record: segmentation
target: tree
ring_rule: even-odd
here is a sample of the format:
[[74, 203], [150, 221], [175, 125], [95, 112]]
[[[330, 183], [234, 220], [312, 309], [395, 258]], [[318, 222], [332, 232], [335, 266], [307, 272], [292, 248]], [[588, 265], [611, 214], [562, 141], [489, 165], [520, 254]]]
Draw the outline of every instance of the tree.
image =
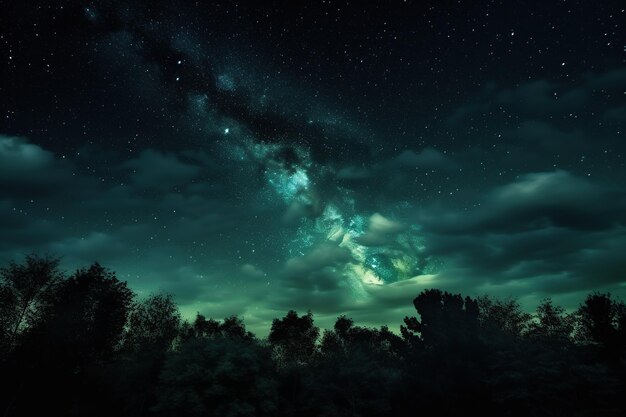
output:
[[561, 344], [566, 343], [571, 341], [571, 337], [574, 330], [576, 316], [565, 314], [565, 309], [560, 306], [555, 306], [550, 298], [543, 301], [537, 308], [534, 318], [535, 320], [529, 324], [528, 334], [531, 338], [541, 340], [545, 342], [553, 342]]
[[488, 339], [490, 343], [497, 341], [504, 343], [510, 342], [514, 339], [518, 339], [522, 337], [528, 329], [532, 317], [530, 314], [523, 311], [519, 303], [514, 298], [509, 298], [502, 300], [487, 296], [482, 296], [477, 299], [479, 311], [479, 316], [481, 327], [482, 336]]
[[42, 257], [32, 254], [27, 256], [22, 264], [11, 261], [8, 266], [0, 269], [0, 317], [1, 331], [0, 340], [5, 353], [14, 347], [23, 333], [34, 326], [39, 325], [49, 313], [49, 309], [53, 303], [57, 288], [64, 277], [59, 270], [59, 259], [50, 256]]
[[183, 321], [180, 327], [179, 334], [180, 341], [183, 342], [198, 338], [215, 338], [219, 331], [220, 324], [216, 320], [210, 319], [207, 320], [203, 315], [197, 313], [196, 317], [193, 322]]
[[0, 362], [11, 349], [15, 327], [16, 311], [16, 304], [15, 294], [9, 286], [0, 284]]
[[283, 319], [273, 319], [268, 339], [279, 361], [284, 364], [304, 364], [310, 361], [314, 354], [316, 349], [316, 343], [319, 336], [319, 328], [314, 325], [313, 316], [310, 311], [305, 315], [299, 316], [295, 311], [290, 310]]
[[211, 318], [207, 319], [202, 315], [198, 313], [193, 323], [184, 322], [181, 328], [181, 340], [185, 341], [196, 338], [206, 338], [210, 339], [223, 338], [235, 338], [250, 341], [254, 339], [254, 335], [250, 332], [246, 330], [244, 322], [236, 316], [226, 317], [221, 323]]
[[399, 361], [389, 355], [383, 354], [371, 345], [367, 343], [353, 345], [348, 354], [325, 354], [318, 360], [308, 366], [302, 378], [302, 392], [300, 396], [300, 411], [294, 415], [329, 416], [380, 416], [393, 415], [393, 393], [398, 390], [402, 374]]
[[479, 310], [478, 303], [469, 297], [464, 298], [459, 294], [455, 295], [435, 289], [422, 291], [413, 301], [414, 306], [420, 316], [419, 320], [414, 317], [404, 319], [405, 326], [401, 326], [402, 335], [407, 339], [415, 341], [415, 336], [417, 336], [422, 345], [427, 348], [439, 348], [466, 343], [476, 338], [478, 334], [479, 322]]
[[241, 417], [246, 416], [275, 416], [277, 409], [276, 383], [270, 353], [265, 349], [254, 343], [249, 343], [239, 338], [220, 338], [218, 339], [193, 339], [182, 344], [177, 351], [169, 354], [159, 378], [159, 383], [156, 396], [158, 400], [152, 409], [157, 415]]
[[[12, 261], [5, 267], [0, 269], [0, 372], [5, 380], [13, 382], [1, 393], [3, 411], [5, 415], [20, 407], [20, 400], [25, 394], [32, 376], [37, 377], [36, 372], [42, 370], [37, 365], [39, 358], [36, 352], [41, 351], [42, 344], [28, 343], [28, 339], [33, 339], [35, 328], [40, 328], [50, 316], [50, 310], [57, 294], [57, 289], [64, 277], [58, 267], [60, 259], [48, 256], [42, 257], [32, 254], [26, 256], [22, 264]], [[33, 351], [33, 347], [37, 347], [38, 351]]]
[[129, 317], [128, 324], [128, 329], [125, 335], [125, 347], [130, 350], [138, 351], [144, 349], [164, 352], [170, 349], [174, 340], [178, 334], [180, 323], [180, 313], [171, 295], [163, 294], [155, 294], [142, 301], [134, 305]]
[[587, 296], [583, 303], [576, 312], [577, 320], [576, 338], [579, 342], [595, 344], [603, 348], [610, 353], [616, 353], [620, 350], [624, 349], [625, 338], [624, 337], [626, 320], [626, 308], [623, 302], [612, 299], [611, 294], [594, 293]]
[[488, 367], [489, 351], [481, 333], [480, 312], [478, 302], [471, 298], [434, 289], [422, 291], [415, 299], [413, 303], [419, 317], [405, 318], [401, 331], [408, 345], [405, 363], [406, 379], [403, 385], [401, 398], [406, 408], [413, 400], [414, 392], [422, 393], [420, 407], [426, 415], [456, 415], [461, 414], [484, 415], [487, 405], [488, 393], [482, 380], [484, 369]]
[[139, 416], [146, 415], [151, 406], [157, 401], [155, 390], [162, 367], [168, 353], [174, 349], [176, 340], [180, 334], [180, 313], [171, 295], [163, 294], [154, 294], [141, 301], [134, 303], [130, 312], [123, 338], [122, 347], [122, 352], [117, 363], [112, 366], [113, 379], [118, 378], [118, 383], [127, 387], [121, 401], [127, 415]]
[[114, 273], [96, 263], [87, 268], [80, 269], [60, 286], [58, 298], [52, 310], [52, 317], [50, 321], [49, 338], [54, 339], [55, 344], [66, 346], [64, 350], [76, 358], [95, 359], [105, 357], [112, 354], [114, 350], [120, 346], [125, 325], [127, 321], [133, 297], [133, 293], [127, 286], [125, 282], [119, 282]]
[[402, 349], [403, 345], [402, 339], [388, 330], [387, 326], [383, 326], [379, 329], [354, 326], [353, 320], [342, 315], [337, 318], [333, 330], [326, 330], [323, 335], [321, 345], [321, 352], [325, 355], [331, 355], [340, 353], [344, 355], [350, 355], [354, 350], [359, 349], [367, 351], [373, 354], [385, 354], [398, 355]]
[[402, 377], [400, 353], [404, 344], [400, 337], [390, 332], [385, 325], [379, 329], [355, 326], [352, 319], [343, 315], [338, 317], [332, 330], [326, 330], [323, 335], [320, 349], [321, 353], [319, 360], [313, 365], [313, 372], [306, 380], [306, 392], [310, 394], [309, 408], [315, 410], [314, 415], [345, 416], [343, 415], [362, 416], [395, 415], [392, 398]]
[[25, 337], [18, 356], [23, 364], [28, 364], [20, 368], [20, 377], [24, 378], [27, 392], [38, 392], [39, 402], [31, 402], [27, 396], [21, 399], [20, 409], [27, 414], [37, 415], [43, 413], [42, 408], [51, 407], [64, 413], [71, 407], [81, 406], [93, 402], [102, 402], [93, 391], [94, 376], [107, 360], [111, 359], [119, 346], [133, 295], [124, 282], [117, 280], [114, 273], [96, 263], [89, 267], [80, 269], [73, 275], [57, 285], [56, 294], [47, 312], [45, 320], [41, 320]]
[[246, 331], [245, 325], [242, 319], [241, 319], [236, 316], [231, 316], [224, 319], [219, 328], [220, 331], [223, 337], [238, 338], [244, 340], [250, 340], [254, 339], [254, 335], [250, 332]]

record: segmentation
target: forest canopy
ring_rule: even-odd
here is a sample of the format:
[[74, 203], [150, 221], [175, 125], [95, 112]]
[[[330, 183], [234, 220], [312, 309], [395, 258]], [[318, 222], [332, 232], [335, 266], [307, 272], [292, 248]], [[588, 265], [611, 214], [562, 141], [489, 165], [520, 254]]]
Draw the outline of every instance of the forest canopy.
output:
[[331, 330], [316, 327], [313, 313], [291, 311], [273, 320], [268, 338], [260, 339], [246, 329], [244, 322], [235, 316], [218, 320], [198, 314], [193, 320], [184, 320], [172, 296], [160, 293], [141, 299], [112, 271], [96, 263], [69, 274], [60, 269], [57, 257], [30, 255], [20, 262], [11, 262], [0, 270], [0, 370], [5, 388], [0, 395], [3, 416], [35, 416], [46, 415], [89, 416], [405, 416], [419, 414], [426, 416], [474, 415], [491, 416], [618, 416], [626, 411], [623, 393], [626, 385], [626, 305], [609, 294], [591, 293], [570, 314], [547, 298], [532, 313], [524, 311], [516, 300], [483, 296], [472, 298], [435, 289], [424, 290], [414, 298], [415, 316], [405, 318], [397, 333], [384, 326], [377, 328], [359, 327], [350, 317], [339, 316]]

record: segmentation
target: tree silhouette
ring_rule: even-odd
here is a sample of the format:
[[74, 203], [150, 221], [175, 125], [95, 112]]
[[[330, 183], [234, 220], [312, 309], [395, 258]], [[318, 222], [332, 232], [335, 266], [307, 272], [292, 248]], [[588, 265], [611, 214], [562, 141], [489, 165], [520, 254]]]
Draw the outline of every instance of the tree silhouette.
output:
[[60, 345], [65, 346], [64, 351], [76, 359], [81, 357], [85, 360], [105, 358], [113, 353], [120, 345], [132, 302], [133, 294], [124, 282], [120, 282], [112, 272], [95, 263], [88, 268], [79, 269], [76, 273], [60, 285], [57, 299], [51, 312], [52, 317], [49, 321], [49, 339], [51, 345]]
[[574, 331], [577, 316], [566, 314], [564, 308], [553, 304], [552, 300], [548, 298], [537, 307], [535, 315], [535, 320], [529, 324], [528, 334], [532, 338], [538, 339], [546, 343], [557, 343], [563, 346], [567, 346], [570, 341]]
[[6, 267], [0, 269], [0, 320], [1, 327], [0, 346], [5, 354], [16, 345], [21, 334], [38, 324], [45, 318], [56, 294], [57, 287], [63, 278], [63, 274], [59, 271], [59, 259], [51, 257], [41, 257], [31, 254], [26, 256], [23, 264], [18, 264], [13, 261]]
[[178, 334], [181, 318], [180, 313], [171, 295], [163, 294], [155, 294], [140, 302], [135, 304], [132, 309], [128, 322], [128, 329], [126, 333], [124, 342], [125, 348], [132, 351], [151, 350], [162, 352], [169, 350]]
[[532, 317], [531, 314], [524, 312], [519, 303], [515, 300], [510, 298], [502, 300], [487, 296], [478, 297], [479, 314], [482, 332], [487, 333], [491, 338], [500, 337], [518, 339], [527, 331]]
[[207, 320], [205, 316], [197, 313], [196, 317], [192, 323], [186, 321], [182, 323], [180, 333], [181, 340], [185, 341], [196, 338], [216, 338], [220, 333], [220, 324], [216, 320], [210, 319]]
[[254, 339], [254, 335], [246, 330], [244, 322], [236, 316], [225, 317], [222, 323], [211, 318], [208, 319], [204, 316], [198, 313], [193, 323], [185, 322], [181, 325], [180, 337], [183, 342], [193, 339], [204, 338], [208, 339], [227, 338], [246, 340], [250, 341]]
[[578, 325], [576, 331], [576, 336], [578, 341], [584, 343], [591, 343], [601, 348], [610, 357], [614, 358], [624, 352], [626, 348], [626, 340], [625, 335], [626, 325], [626, 308], [623, 302], [614, 300], [610, 294], [593, 293], [587, 296], [583, 303], [576, 312], [578, 319]]
[[305, 315], [299, 316], [295, 311], [290, 310], [284, 318], [273, 320], [268, 340], [274, 349], [277, 360], [283, 364], [305, 364], [311, 360], [316, 350], [316, 342], [319, 336], [319, 328], [314, 325], [313, 317], [311, 311]]
[[371, 352], [383, 353], [391, 355], [399, 355], [403, 347], [403, 342], [401, 338], [389, 331], [387, 327], [383, 326], [379, 329], [372, 329], [358, 326], [354, 326], [354, 321], [343, 315], [337, 318], [333, 330], [326, 330], [323, 335], [320, 347], [322, 354], [327, 355], [349, 355], [358, 349], [365, 350]]
[[28, 255], [22, 263], [11, 262], [0, 270], [0, 372], [6, 387], [0, 391], [0, 403], [4, 417], [52, 415], [75, 416], [273, 416], [280, 417], [357, 416], [364, 417], [425, 415], [430, 417], [463, 415], [498, 416], [619, 416], [626, 414], [626, 305], [609, 294], [591, 293], [572, 315], [548, 299], [541, 302], [533, 315], [526, 313], [516, 300], [482, 296], [475, 299], [434, 289], [423, 291], [413, 301], [417, 317], [406, 317], [399, 336], [386, 327], [372, 328], [358, 326], [348, 316], [339, 316], [332, 329], [324, 330], [321, 340], [311, 312], [301, 316], [291, 309], [284, 317], [273, 320], [268, 339], [257, 339], [236, 315], [219, 321], [197, 314], [191, 322], [184, 321], [171, 295], [157, 294], [141, 300], [110, 271], [96, 263], [67, 276], [59, 270], [57, 258]]
[[166, 358], [166, 354], [174, 348], [174, 343], [179, 335], [181, 318], [179, 310], [171, 295], [163, 294], [155, 294], [142, 301], [135, 303], [129, 316], [123, 343], [123, 349], [126, 355], [119, 370], [133, 395], [127, 399], [125, 406], [129, 415], [145, 415], [156, 401], [155, 392], [160, 371]]
[[64, 277], [59, 270], [59, 259], [50, 256], [42, 257], [32, 254], [26, 256], [22, 264], [11, 261], [8, 266], [0, 269], [0, 324], [2, 325], [0, 339], [0, 372], [7, 381], [13, 381], [0, 395], [4, 400], [2, 404], [4, 415], [8, 415], [28, 404], [27, 396], [32, 385], [33, 379], [49, 373], [39, 354], [42, 350], [40, 329], [44, 327], [57, 295], [57, 290]]
[[413, 317], [404, 319], [405, 326], [401, 326], [401, 331], [406, 339], [415, 342], [415, 335], [424, 347], [432, 349], [467, 343], [474, 340], [478, 336], [479, 320], [479, 307], [476, 301], [468, 297], [464, 299], [460, 294], [455, 295], [435, 289], [422, 291], [414, 300], [413, 303], [421, 319]]
[[229, 338], [223, 337], [216, 339], [193, 339], [181, 345], [177, 351], [169, 355], [161, 372], [156, 396], [158, 400], [152, 409], [157, 415], [170, 416], [260, 416], [275, 416], [277, 409], [277, 387], [270, 354], [268, 350], [240, 338]]
[[231, 316], [224, 319], [224, 320], [221, 324], [219, 329], [223, 337], [236, 338], [247, 340], [251, 340], [254, 339], [254, 335], [246, 330], [245, 326], [242, 320], [236, 316]]

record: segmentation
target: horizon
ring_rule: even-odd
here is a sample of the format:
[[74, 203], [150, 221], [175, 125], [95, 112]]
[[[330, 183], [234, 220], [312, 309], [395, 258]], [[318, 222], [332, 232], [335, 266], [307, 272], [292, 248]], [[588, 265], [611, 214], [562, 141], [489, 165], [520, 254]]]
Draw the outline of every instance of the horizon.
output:
[[[267, 320], [259, 320], [234, 313], [221, 316], [206, 316], [201, 311], [195, 310], [193, 306], [181, 306], [177, 301], [175, 295], [158, 289], [150, 292], [135, 293], [134, 301], [140, 304], [157, 295], [171, 295], [181, 314], [182, 320], [192, 324], [198, 315], [202, 315], [209, 319], [220, 321], [229, 317], [236, 317], [242, 320], [245, 327], [260, 339], [265, 340], [270, 332], [274, 320], [284, 316], [290, 310], [302, 315], [311, 313], [314, 323], [322, 330], [332, 330], [337, 319], [342, 316], [355, 321], [354, 325], [374, 329], [385, 325], [393, 334], [400, 335], [400, 326], [404, 324], [404, 319], [415, 315], [415, 309], [413, 305], [414, 300], [421, 292], [429, 290], [437, 290], [457, 295], [454, 291], [450, 291], [444, 288], [430, 287], [426, 285], [420, 287], [419, 293], [407, 296], [406, 313], [398, 312], [398, 316], [384, 323], [376, 322], [361, 322], [349, 314], [340, 311], [337, 315], [319, 315], [313, 310], [300, 310], [293, 308], [288, 308], [284, 310], [272, 310], [276, 316]], [[586, 298], [591, 294], [602, 294], [596, 290], [582, 296], [574, 307], [568, 308], [561, 305], [549, 297], [539, 300], [536, 305], [525, 304], [515, 297], [509, 296], [499, 297], [488, 294], [457, 294], [464, 297], [469, 297], [475, 300], [484, 297], [502, 301], [513, 301], [519, 306], [520, 311], [530, 314], [532, 320], [536, 320], [537, 308], [547, 300], [551, 300], [555, 306], [563, 307], [563, 314], [573, 314], [583, 305]], [[55, 258], [53, 254], [46, 254], [45, 256], [60, 260], [59, 269], [65, 280], [80, 270], [87, 268], [92, 265], [97, 264], [114, 274], [122, 283], [129, 284], [118, 273], [97, 261], [72, 268], [64, 268], [62, 258]], [[610, 293], [606, 293], [618, 303], [623, 301], [620, 297]], [[19, 258], [11, 261], [21, 264], [25, 258]], [[0, 268], [4, 268], [8, 265], [2, 264]], [[36, 254], [29, 254], [34, 256], [40, 257]]]

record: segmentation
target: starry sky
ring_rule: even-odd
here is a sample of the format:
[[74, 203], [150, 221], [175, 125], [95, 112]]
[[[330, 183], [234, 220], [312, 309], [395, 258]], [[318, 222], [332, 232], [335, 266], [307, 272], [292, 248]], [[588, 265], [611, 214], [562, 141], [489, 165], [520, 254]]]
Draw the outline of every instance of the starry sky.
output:
[[591, 290], [626, 296], [626, 95], [626, 9], [621, 1], [421, 1], [209, 2], [176, 0], [30, 1], [9, 1], [0, 18], [0, 261], [4, 263], [30, 252], [58, 255], [67, 270], [96, 261], [116, 271], [141, 296], [161, 290], [173, 294], [187, 316], [200, 312], [216, 319], [238, 313], [254, 332], [266, 333], [272, 319], [291, 309], [314, 312], [318, 325], [327, 326], [344, 313], [362, 325], [399, 325], [402, 317], [412, 313], [411, 301], [422, 289], [435, 287], [468, 295], [513, 296], [530, 310], [546, 296], [571, 309]]

